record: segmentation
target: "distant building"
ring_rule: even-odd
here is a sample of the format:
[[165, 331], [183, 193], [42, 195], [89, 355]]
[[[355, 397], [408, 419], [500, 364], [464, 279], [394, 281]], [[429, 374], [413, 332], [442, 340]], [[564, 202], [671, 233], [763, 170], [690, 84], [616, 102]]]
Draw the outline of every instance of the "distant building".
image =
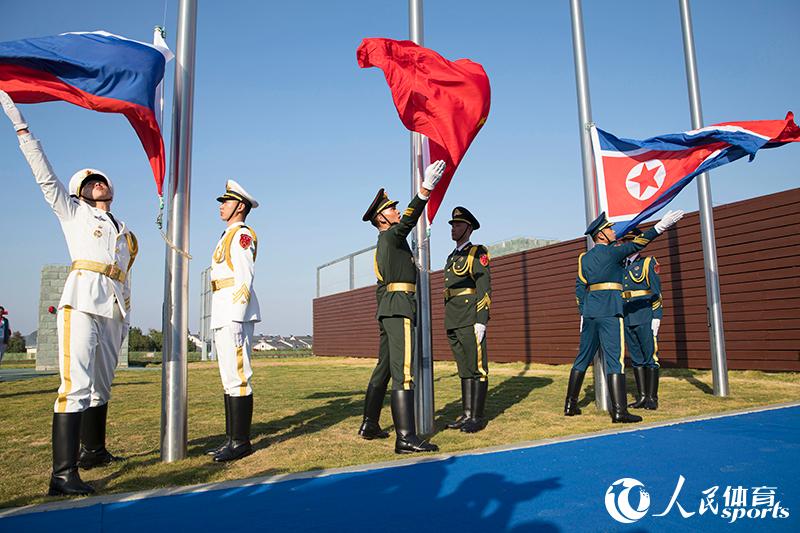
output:
[[491, 257], [498, 257], [536, 248], [548, 246], [560, 242], [559, 240], [531, 238], [532, 237], [518, 237], [492, 244], [487, 246]]
[[312, 345], [312, 336], [288, 336], [288, 337], [277, 335], [262, 335], [257, 337], [256, 341], [253, 346], [254, 350], [260, 351], [279, 350], [310, 349]]

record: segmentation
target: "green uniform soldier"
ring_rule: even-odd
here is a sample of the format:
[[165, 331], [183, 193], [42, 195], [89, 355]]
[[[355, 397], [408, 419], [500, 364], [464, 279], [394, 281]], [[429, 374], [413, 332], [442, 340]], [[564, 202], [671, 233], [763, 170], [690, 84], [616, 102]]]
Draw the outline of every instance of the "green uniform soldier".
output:
[[[637, 390], [636, 400], [629, 407], [656, 410], [658, 406], [658, 392], [659, 370], [657, 335], [663, 313], [659, 265], [655, 257], [643, 257], [637, 252], [627, 258], [622, 294], [626, 344], [630, 353]], [[625, 236], [625, 240], [631, 240], [641, 235], [642, 231], [635, 229]]]
[[566, 416], [579, 415], [578, 397], [586, 370], [598, 348], [603, 350], [606, 376], [611, 399], [611, 422], [629, 423], [642, 421], [641, 417], [627, 412], [624, 367], [624, 332], [622, 291], [625, 268], [623, 263], [626, 258], [640, 250], [682, 218], [683, 211], [669, 212], [652, 228], [630, 241], [624, 242], [617, 241], [616, 233], [603, 213], [589, 225], [585, 233], [593, 238], [595, 247], [579, 256], [576, 284], [576, 300], [581, 314], [580, 345], [569, 379], [564, 410]]
[[430, 192], [441, 178], [445, 168], [443, 160], [427, 166], [420, 191], [402, 214], [395, 207], [398, 202], [390, 200], [381, 188], [363, 217], [363, 221], [370, 221], [379, 231], [374, 267], [377, 279], [377, 317], [380, 333], [379, 356], [366, 393], [363, 421], [358, 433], [365, 439], [388, 438], [388, 433], [382, 430], [379, 424], [380, 412], [389, 380], [392, 379], [391, 408], [396, 433], [395, 452], [399, 454], [438, 451], [438, 447], [419, 438], [415, 426], [413, 377], [415, 337], [414, 332], [417, 304], [415, 292], [418, 272], [407, 238], [424, 211]]
[[485, 427], [484, 411], [488, 385], [488, 358], [486, 348], [486, 327], [488, 323], [491, 300], [491, 287], [488, 250], [483, 245], [473, 245], [469, 240], [472, 232], [480, 227], [478, 220], [465, 208], [460, 206], [453, 209], [451, 221], [451, 237], [456, 243], [456, 248], [447, 258], [444, 275], [445, 325], [450, 346], [457, 364], [461, 385], [461, 397], [463, 413], [446, 427], [469, 433], [480, 431]]

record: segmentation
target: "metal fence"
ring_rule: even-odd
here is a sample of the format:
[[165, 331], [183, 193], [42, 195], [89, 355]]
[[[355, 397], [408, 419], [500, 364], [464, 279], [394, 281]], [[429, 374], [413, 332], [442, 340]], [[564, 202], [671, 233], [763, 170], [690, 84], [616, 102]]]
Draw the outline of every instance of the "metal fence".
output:
[[317, 267], [316, 278], [316, 296], [319, 297], [350, 290], [372, 284], [376, 281], [374, 270], [374, 251], [377, 246], [372, 246], [344, 256]]

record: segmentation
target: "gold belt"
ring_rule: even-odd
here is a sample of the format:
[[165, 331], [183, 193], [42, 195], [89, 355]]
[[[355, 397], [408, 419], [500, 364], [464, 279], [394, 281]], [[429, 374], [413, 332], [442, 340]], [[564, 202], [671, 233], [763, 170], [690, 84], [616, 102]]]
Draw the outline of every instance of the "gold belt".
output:
[[412, 293], [416, 291], [416, 285], [412, 283], [390, 283], [386, 285], [387, 292], [412, 292]]
[[589, 290], [594, 291], [613, 290], [622, 291], [623, 287], [621, 283], [615, 283], [610, 282], [606, 283], [598, 283], [589, 285]]
[[126, 278], [126, 273], [121, 268], [116, 265], [111, 265], [89, 260], [77, 260], [72, 262], [71, 271], [80, 270], [84, 270], [99, 273], [119, 282], [124, 282]]
[[633, 291], [623, 291], [621, 296], [625, 299], [629, 299], [639, 297], [652, 295], [652, 290], [635, 290]]
[[444, 298], [449, 299], [454, 297], [468, 295], [472, 295], [476, 294], [476, 289], [472, 288], [466, 288], [462, 289], [444, 289]]
[[224, 288], [228, 287], [232, 287], [234, 284], [234, 280], [233, 276], [228, 278], [223, 278], [215, 280], [211, 280], [212, 291], [217, 291]]

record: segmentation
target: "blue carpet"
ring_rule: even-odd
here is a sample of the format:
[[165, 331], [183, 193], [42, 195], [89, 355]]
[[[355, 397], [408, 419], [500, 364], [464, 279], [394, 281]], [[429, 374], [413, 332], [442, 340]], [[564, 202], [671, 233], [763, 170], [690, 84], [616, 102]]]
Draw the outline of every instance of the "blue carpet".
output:
[[[0, 531], [150, 532], [155, 531], [401, 531], [405, 532], [582, 531], [800, 531], [800, 406], [534, 447], [479, 455], [469, 455], [433, 462], [239, 488], [153, 498], [15, 516], [0, 520]], [[611, 518], [604, 502], [607, 489], [619, 478], [633, 478], [642, 483], [651, 500], [648, 512], [642, 519], [626, 525]], [[774, 501], [790, 515], [784, 518], [743, 516], [731, 523], [734, 513], [760, 514], [764, 506], [752, 502], [752, 487], [775, 487], [759, 490], [764, 493], [774, 492]], [[725, 518], [725, 489], [746, 488], [745, 505], [728, 507], [729, 516]], [[654, 517], [666, 509], [681, 475], [686, 479], [676, 502], [693, 515], [684, 519], [676, 504], [666, 516]], [[717, 486], [713, 501], [718, 510], [698, 514], [702, 491]], [[638, 489], [630, 492], [630, 505], [643, 511]]]

